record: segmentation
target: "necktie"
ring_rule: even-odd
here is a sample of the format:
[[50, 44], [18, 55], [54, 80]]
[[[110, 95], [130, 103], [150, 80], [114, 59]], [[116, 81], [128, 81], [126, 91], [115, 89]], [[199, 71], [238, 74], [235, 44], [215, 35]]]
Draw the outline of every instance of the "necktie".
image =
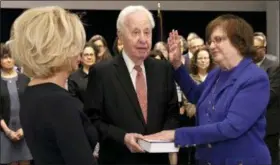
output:
[[147, 88], [143, 72], [142, 73], [142, 68], [140, 66], [136, 66], [133, 68], [137, 71], [136, 82], [136, 91], [138, 99], [142, 112], [145, 121], [147, 124]]

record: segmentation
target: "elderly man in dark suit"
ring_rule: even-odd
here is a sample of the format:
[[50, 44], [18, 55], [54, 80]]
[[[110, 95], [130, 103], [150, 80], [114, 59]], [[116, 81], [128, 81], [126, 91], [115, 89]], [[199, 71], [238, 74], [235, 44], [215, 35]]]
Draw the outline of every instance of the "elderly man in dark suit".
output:
[[279, 136], [280, 131], [279, 127], [280, 123], [280, 119], [279, 121], [280, 115], [280, 66], [273, 68], [271, 68], [269, 72], [270, 86], [270, 100], [267, 109], [267, 116], [266, 114], [267, 122], [267, 130], [265, 140], [268, 147], [269, 148], [272, 159], [272, 165], [278, 165], [280, 164], [279, 147], [279, 140], [280, 134]]
[[168, 154], [153, 154], [145, 153], [137, 143], [137, 140], [144, 135], [154, 133], [162, 130], [176, 128], [178, 125], [177, 116], [179, 111], [175, 84], [172, 73], [172, 66], [166, 61], [158, 60], [148, 57], [152, 41], [152, 30], [155, 24], [152, 14], [148, 10], [142, 6], [130, 6], [123, 9], [120, 13], [117, 22], [117, 29], [119, 38], [123, 44], [123, 48], [122, 55], [116, 56], [111, 60], [94, 65], [89, 73], [89, 79], [87, 91], [88, 95], [88, 99], [85, 103], [85, 111], [99, 131], [101, 135], [100, 139], [99, 164], [168, 164]]
[[274, 88], [279, 88], [279, 84], [278, 86], [277, 83], [280, 84], [279, 80], [278, 79], [279, 75], [273, 74], [278, 72], [274, 72], [274, 71], [277, 66], [277, 62], [267, 57], [266, 52], [266, 38], [264, 34], [260, 32], [255, 32], [254, 35], [254, 42], [253, 42], [255, 49], [256, 47], [257, 52], [256, 56], [253, 57], [253, 61], [261, 68], [268, 73], [270, 77], [271, 89], [271, 95], [269, 104], [267, 108], [266, 118], [267, 120], [267, 128], [266, 132], [265, 141], [270, 151], [271, 156], [273, 165], [278, 165], [279, 157], [278, 153], [279, 149], [279, 132], [280, 132], [278, 128], [280, 124], [279, 121], [280, 114], [279, 113], [279, 108], [280, 108], [278, 100], [274, 98], [280, 97], [278, 92], [277, 94]]

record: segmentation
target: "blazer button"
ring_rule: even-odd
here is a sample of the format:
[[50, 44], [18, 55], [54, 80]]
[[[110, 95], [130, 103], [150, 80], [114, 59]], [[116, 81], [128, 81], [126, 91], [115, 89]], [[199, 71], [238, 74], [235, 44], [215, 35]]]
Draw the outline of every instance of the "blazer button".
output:
[[212, 148], [212, 146], [209, 142], [208, 147], [208, 148]]

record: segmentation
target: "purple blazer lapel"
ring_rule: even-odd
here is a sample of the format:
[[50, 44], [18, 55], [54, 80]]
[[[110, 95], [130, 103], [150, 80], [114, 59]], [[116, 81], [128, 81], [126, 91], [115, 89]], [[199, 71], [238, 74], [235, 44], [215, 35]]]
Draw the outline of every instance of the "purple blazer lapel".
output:
[[[252, 63], [252, 60], [248, 58], [244, 58], [237, 67], [232, 74], [229, 79], [225, 82], [223, 86], [217, 93], [217, 95], [224, 90], [224, 89], [233, 84], [239, 75], [242, 74], [243, 69], [247, 66]], [[216, 72], [212, 74], [212, 77], [211, 77], [204, 82], [206, 83], [206, 87], [203, 92], [197, 104], [198, 107], [201, 103], [206, 97], [212, 88], [212, 87], [216, 81], [218, 77], [221, 70], [219, 69], [218, 69], [214, 71]]]

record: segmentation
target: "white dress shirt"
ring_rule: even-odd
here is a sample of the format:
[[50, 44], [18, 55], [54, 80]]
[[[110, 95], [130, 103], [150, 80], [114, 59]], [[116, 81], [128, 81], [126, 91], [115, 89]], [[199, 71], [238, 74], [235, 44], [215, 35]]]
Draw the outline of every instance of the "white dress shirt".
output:
[[[122, 51], [123, 58], [127, 67], [132, 81], [135, 91], [136, 91], [136, 80], [137, 72], [134, 68], [135, 64], [125, 52], [126, 51]], [[147, 82], [146, 79], [146, 74], [144, 64], [143, 62], [140, 66], [142, 69], [143, 74], [145, 79], [145, 82]]]
[[259, 62], [255, 64], [260, 67], [263, 62], [264, 61], [266, 57], [264, 55], [264, 58]]

